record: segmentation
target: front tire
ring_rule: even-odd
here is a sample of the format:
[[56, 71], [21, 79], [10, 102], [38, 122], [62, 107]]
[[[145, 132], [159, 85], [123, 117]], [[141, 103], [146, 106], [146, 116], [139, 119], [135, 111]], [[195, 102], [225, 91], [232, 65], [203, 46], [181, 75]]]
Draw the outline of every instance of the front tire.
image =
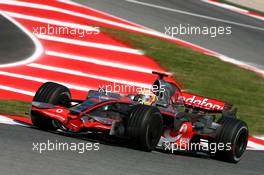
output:
[[216, 158], [220, 160], [227, 161], [225, 162], [237, 163], [241, 160], [242, 156], [246, 149], [248, 140], [248, 127], [245, 122], [242, 121], [235, 118], [228, 117], [224, 117], [220, 119], [218, 123], [222, 125], [219, 129], [216, 136], [216, 143], [219, 144], [219, 143], [230, 144], [231, 148], [230, 150], [218, 150], [216, 153]]
[[143, 105], [136, 105], [132, 110], [129, 118], [127, 122], [127, 135], [131, 138], [132, 138], [136, 146], [140, 149], [146, 151], [152, 151], [156, 146], [161, 136], [162, 132], [163, 122], [162, 117], [160, 111], [156, 108], [151, 106]]
[[[70, 90], [66, 87], [62, 85], [55, 83], [51, 82], [47, 82], [42, 85], [38, 90], [35, 95], [33, 99], [33, 101], [39, 102], [48, 103], [55, 105], [59, 105], [65, 107], [70, 107], [70, 103], [71, 95]], [[46, 130], [55, 130], [56, 128], [52, 125], [52, 120], [46, 117], [39, 114], [39, 113], [35, 111], [31, 111], [31, 119], [34, 126], [36, 126], [41, 129]]]

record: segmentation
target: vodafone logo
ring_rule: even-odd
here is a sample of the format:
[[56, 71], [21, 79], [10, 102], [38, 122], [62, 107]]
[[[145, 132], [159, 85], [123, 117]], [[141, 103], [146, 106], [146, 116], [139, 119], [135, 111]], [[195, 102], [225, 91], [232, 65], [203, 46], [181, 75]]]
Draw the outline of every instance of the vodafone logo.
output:
[[202, 97], [198, 96], [185, 93], [184, 92], [183, 97], [185, 104], [203, 108], [213, 110], [223, 110], [223, 108], [225, 104], [223, 102]]
[[61, 109], [57, 109], [56, 112], [58, 113], [62, 113], [64, 111]]

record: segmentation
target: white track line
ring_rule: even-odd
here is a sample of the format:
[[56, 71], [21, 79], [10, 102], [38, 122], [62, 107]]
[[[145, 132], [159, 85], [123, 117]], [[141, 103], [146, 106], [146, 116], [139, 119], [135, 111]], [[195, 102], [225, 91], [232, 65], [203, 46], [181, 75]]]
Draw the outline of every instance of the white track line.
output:
[[51, 51], [49, 50], [45, 52], [46, 55], [51, 56], [58, 57], [63, 59], [67, 59], [80, 61], [95, 64], [110, 67], [121, 69], [129, 70], [139, 72], [147, 73], [152, 74], [152, 71], [156, 71], [155, 70], [142, 67], [134, 66], [121, 63], [117, 63], [108, 61], [103, 61], [100, 59], [89, 57], [85, 57], [76, 55], [61, 53], [62, 52]]
[[0, 123], [2, 124], [15, 125], [26, 126], [26, 127], [29, 125], [25, 125], [21, 123], [17, 122], [14, 120], [5, 116], [1, 115], [0, 116]]
[[60, 2], [71, 5], [80, 7], [84, 7], [82, 5], [69, 0], [56, 0], [56, 1]]
[[254, 136], [254, 137], [259, 139], [264, 140], [264, 136]]
[[[176, 38], [168, 36], [160, 32], [152, 30], [152, 29], [136, 24], [130, 21], [124, 20], [125, 21], [138, 26], [143, 29], [144, 29], [144, 31], [134, 30], [136, 29], [132, 28], [129, 30], [136, 31], [151, 35], [166, 39], [172, 40], [186, 44], [190, 46], [190, 48], [194, 48], [198, 49], [205, 50], [204, 54], [207, 54], [216, 57], [225, 62], [231, 63], [236, 65], [244, 69], [246, 69], [256, 73], [259, 74], [264, 77], [264, 70], [256, 67], [250, 63], [247, 63], [240, 61], [237, 60], [216, 52], [205, 48], [189, 42]], [[90, 8], [87, 7], [74, 2], [72, 4], [76, 6], [82, 6], [82, 7], [94, 10], [98, 12], [100, 12], [100, 11]], [[113, 16], [104, 12], [103, 12], [100, 13], [108, 15]], [[119, 19], [121, 19], [120, 17]]]
[[41, 35], [37, 34], [36, 36], [40, 39], [49, 40], [49, 41], [53, 41], [70, 44], [81, 46], [96, 48], [101, 49], [109, 50], [119, 52], [129, 53], [130, 54], [143, 55], [143, 52], [139, 50], [135, 49], [128, 48], [124, 47], [116, 46], [107, 44], [103, 44], [92, 42], [83, 41], [79, 40], [66, 38], [62, 37], [59, 37], [47, 35]]
[[97, 10], [81, 4], [79, 4], [70, 0], [58, 0], [56, 1], [60, 2], [74, 6], [79, 7], [81, 7], [95, 12], [106, 16], [111, 17], [114, 19], [124, 22], [133, 26], [139, 27], [140, 28], [145, 28], [146, 30], [146, 27], [140, 25], [127, 20], [116, 16], [110, 14], [102, 11]]
[[241, 13], [247, 13], [250, 11], [243, 9], [239, 8], [231, 5], [217, 2], [215, 2], [208, 0], [200, 0], [203, 2], [211, 4], [217, 6], [228, 9], [234, 11]]
[[245, 14], [247, 15], [261, 20], [264, 21], [264, 17], [260, 16], [259, 16], [252, 14], [248, 13], [250, 14]]
[[264, 31], [264, 28], [262, 28], [250, 25], [240, 23], [232, 21], [222, 19], [208, 16], [204, 15], [196, 14], [198, 13], [193, 13], [181, 10], [171, 8], [157, 5], [149, 3], [137, 1], [138, 0], [124, 0], [131, 3], [137, 4], [154, 8], [164, 10], [181, 14], [197, 17], [214, 21], [222, 22], [225, 23], [235, 25], [242, 27], [253, 29], [257, 30]]
[[54, 25], [67, 27], [71, 28], [75, 28], [82, 29], [86, 31], [89, 31], [100, 32], [100, 30], [96, 28], [84, 25], [73, 23], [60, 21], [51, 19], [38, 17], [27, 15], [11, 12], [4, 12], [6, 13], [10, 16], [14, 18], [23, 19], [38, 22], [50, 24]]
[[[141, 55], [143, 55], [143, 52], [138, 50], [129, 48], [111, 45], [105, 44], [101, 44], [93, 42], [88, 42], [77, 40], [59, 37], [52, 36], [48, 35], [44, 35], [36, 34], [37, 37], [41, 39], [49, 40], [53, 41], [64, 42], [66, 43], [80, 45], [89, 47], [93, 47], [97, 48], [110, 50], [117, 51], [134, 54]], [[61, 26], [73, 28], [78, 28], [83, 29], [89, 31], [97, 31], [99, 30], [92, 27], [87, 26], [73, 23], [57, 21], [58, 20], [52, 20], [50, 19], [37, 17], [26, 15], [10, 12], [5, 12], [9, 15], [15, 18], [24, 19], [39, 22]]]
[[248, 146], [254, 148], [252, 149], [260, 150], [264, 150], [264, 146], [251, 141], [248, 141]]
[[[125, 24], [120, 23], [109, 20], [104, 19], [91, 16], [92, 17], [94, 18], [90, 19], [92, 18], [87, 18], [87, 15], [80, 14], [82, 15], [78, 17], [80, 17], [100, 22], [118, 27], [124, 28], [125, 29], [129, 29], [129, 30], [138, 32], [166, 39], [169, 39], [182, 42], [183, 43], [190, 45], [197, 48], [206, 50], [206, 49], [202, 47], [177, 38], [172, 37], [160, 32], [144, 26], [142, 25], [137, 24], [127, 20], [114, 16], [108, 13], [97, 10], [77, 3], [70, 0], [56, 0], [59, 1], [70, 4], [74, 6], [77, 6], [89, 9], [102, 14], [107, 15], [114, 18], [133, 24], [135, 26], [132, 26]], [[212, 52], [208, 50], [208, 52], [213, 53], [213, 50]], [[70, 14], [73, 15], [74, 17], [74, 14]], [[138, 27], [133, 27], [136, 26]]]
[[23, 26], [15, 20], [9, 16], [5, 13], [1, 11], [0, 10], [0, 15], [2, 15], [10, 21], [26, 34], [32, 41], [35, 47], [34, 52], [29, 58], [27, 58], [24, 60], [12, 63], [4, 64], [0, 65], [0, 68], [6, 67], [10, 67], [22, 65], [27, 64], [36, 60], [41, 56], [43, 52], [43, 48], [38, 39], [30, 32]]
[[130, 85], [140, 87], [150, 88], [151, 85], [149, 84], [134, 82], [118, 79], [116, 79], [108, 77], [101, 76], [92, 74], [88, 74], [80, 71], [74, 70], [58, 67], [51, 66], [40, 64], [34, 63], [30, 63], [32, 64], [28, 64], [27, 66], [41, 69], [46, 70], [57, 72], [74, 75], [76, 76], [80, 76], [94, 79], [106, 81], [113, 82], [117, 83]]
[[62, 13], [74, 16], [79, 17], [90, 20], [100, 22], [118, 27], [121, 27], [126, 29], [140, 32], [144, 33], [148, 33], [154, 35], [159, 36], [162, 34], [158, 34], [156, 31], [143, 29], [141, 28], [125, 24], [101, 18], [95, 17], [93, 16], [80, 13], [71, 11], [70, 10], [66, 10], [62, 8], [55, 7], [47, 5], [40, 4], [27, 2], [15, 1], [15, 3], [11, 1], [6, 1], [8, 2], [0, 2], [0, 4], [6, 4], [14, 6], [19, 6], [33, 8], [42, 10], [53, 11]]
[[228, 57], [224, 55], [218, 54], [220, 55], [216, 55], [219, 59], [225, 62], [228, 62], [243, 68], [254, 72], [262, 76], [263, 78], [264, 76], [264, 70], [256, 68], [256, 67], [250, 65], [238, 60], [231, 58]]
[[[12, 2], [5, 3], [10, 5], [28, 7], [46, 10], [58, 12], [84, 18], [87, 19], [95, 21], [100, 22], [118, 27], [119, 27], [130, 30], [147, 34], [167, 39], [169, 39], [173, 40], [177, 42], [181, 42], [191, 46], [191, 47], [195, 48], [199, 48], [207, 51], [206, 55], [207, 54], [209, 54], [219, 58], [220, 58], [222, 61], [224, 56], [226, 62], [233, 63], [234, 65], [234, 59], [228, 57], [221, 54], [204, 48], [186, 41], [171, 37], [159, 32], [153, 30], [142, 26], [142, 28], [132, 26], [116, 22], [109, 20], [96, 17], [75, 12], [72, 12], [72, 11], [46, 5], [32, 3], [24, 2], [18, 2], [18, 4], [16, 0], [16, 3], [10, 3]], [[243, 64], [235, 64], [245, 69], [247, 69], [262, 75], [264, 77], [263, 70], [255, 67], [243, 62]], [[132, 1], [135, 2], [139, 2], [137, 1]], [[2, 2], [0, 2], [0, 3], [4, 3]]]
[[232, 5], [227, 4], [220, 2], [216, 2], [208, 0], [200, 0], [202, 1], [209, 4], [217, 6], [223, 8], [239, 13], [245, 15], [255, 18], [262, 20], [264, 20], [264, 17], [250, 14], [250, 11], [240, 8], [236, 7]]
[[18, 93], [30, 96], [34, 96], [36, 94], [34, 92], [23, 90], [12, 87], [1, 85], [0, 84], [0, 89], [4, 90]]
[[0, 71], [0, 75], [3, 75], [15, 78], [23, 79], [37, 82], [41, 83], [50, 82], [56, 82], [65, 86], [71, 89], [73, 89], [81, 91], [87, 92], [92, 88], [90, 87], [77, 86], [75, 85], [63, 82], [61, 82], [54, 80], [47, 79], [41, 78], [36, 77], [32, 76], [25, 75], [13, 73], [2, 71]]

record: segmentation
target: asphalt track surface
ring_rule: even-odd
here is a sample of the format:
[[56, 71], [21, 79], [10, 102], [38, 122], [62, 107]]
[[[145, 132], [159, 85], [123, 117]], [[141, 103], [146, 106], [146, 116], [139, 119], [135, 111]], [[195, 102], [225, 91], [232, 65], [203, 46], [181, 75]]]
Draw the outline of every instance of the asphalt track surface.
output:
[[0, 136], [1, 140], [0, 149], [0, 170], [2, 175], [14, 175], [19, 173], [21, 175], [46, 174], [58, 174], [85, 175], [89, 174], [94, 175], [100, 174], [113, 175], [121, 174], [136, 175], [134, 174], [143, 175], [151, 174], [154, 175], [163, 175], [180, 174], [191, 175], [195, 174], [200, 175], [208, 174], [219, 175], [262, 175], [264, 171], [263, 163], [264, 153], [260, 152], [246, 151], [244, 158], [239, 164], [232, 164], [210, 159], [206, 157], [199, 157], [183, 155], [174, 155], [155, 151], [148, 153], [132, 149], [125, 145], [115, 144], [117, 142], [105, 143], [100, 143], [100, 149], [97, 151], [90, 151], [80, 154], [76, 151], [45, 151], [40, 154], [37, 150], [33, 151], [33, 143], [47, 143], [47, 141], [67, 143], [91, 143], [102, 142], [102, 139], [97, 140], [86, 138], [84, 139], [68, 137], [31, 128], [27, 128], [19, 126], [4, 125], [0, 124]]
[[0, 62], [1, 64], [5, 64], [20, 61], [30, 56], [31, 56], [34, 51], [34, 45], [30, 38], [15, 25], [1, 15], [0, 16], [0, 24], [1, 28], [0, 37]]
[[[230, 26], [232, 27], [232, 35], [219, 35], [213, 39], [208, 35], [203, 36], [201, 35], [177, 35], [176, 37], [190, 42], [227, 56], [244, 62], [262, 69], [264, 69], [264, 51], [263, 47], [264, 43], [264, 21], [263, 21], [225, 9], [218, 7], [196, 0], [137, 0], [140, 2], [149, 3], [146, 5], [139, 4], [123, 0], [84, 0], [74, 0], [78, 2], [93, 8], [97, 9], [142, 25], [159, 31], [165, 34], [165, 26], [179, 26], [179, 24], [185, 25], [205, 27], [206, 26], [221, 26], [225, 27]], [[191, 15], [184, 14], [166, 9], [162, 9], [154, 7], [150, 7], [149, 4], [192, 13]], [[206, 17], [210, 17], [217, 18], [217, 20], [213, 19], [207, 19], [203, 17], [191, 16], [195, 14], [203, 15]], [[218, 21], [219, 20], [226, 20], [233, 23], [234, 22], [239, 24], [237, 25], [231, 24], [226, 22]]]
[[[33, 142], [59, 141], [64, 142], [98, 142], [93, 139], [89, 139], [75, 138], [63, 136], [57, 134], [41, 131], [36, 129], [17, 126], [6, 125], [0, 124], [0, 174], [7, 175], [15, 175], [19, 174], [23, 175], [48, 174], [74, 174], [78, 175], [85, 174], [121, 174], [175, 174], [202, 174], [244, 175], [258, 175], [263, 174], [264, 170], [263, 164], [264, 156], [264, 152], [248, 151], [246, 152], [241, 162], [235, 165], [203, 157], [196, 157], [185, 155], [173, 155], [156, 151], [147, 153], [129, 148], [125, 145], [105, 142], [101, 143], [99, 151], [92, 151], [82, 154], [72, 151], [62, 151], [45, 152], [41, 154], [32, 150], [33, 146]], [[39, 84], [32, 84], [33, 88], [37, 88]], [[130, 12], [127, 9], [128, 17]], [[94, 5], [91, 1], [90, 6]]]

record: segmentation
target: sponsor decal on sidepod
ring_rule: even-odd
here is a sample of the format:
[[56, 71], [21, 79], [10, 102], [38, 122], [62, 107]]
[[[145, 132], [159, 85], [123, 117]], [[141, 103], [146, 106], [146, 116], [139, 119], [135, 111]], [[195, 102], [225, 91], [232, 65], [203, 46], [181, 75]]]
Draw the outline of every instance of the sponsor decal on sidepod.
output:
[[220, 101], [203, 97], [191, 94], [186, 93], [182, 93], [183, 99], [185, 104], [194, 106], [204, 108], [210, 110], [222, 110], [224, 108], [225, 104], [225, 103]]

